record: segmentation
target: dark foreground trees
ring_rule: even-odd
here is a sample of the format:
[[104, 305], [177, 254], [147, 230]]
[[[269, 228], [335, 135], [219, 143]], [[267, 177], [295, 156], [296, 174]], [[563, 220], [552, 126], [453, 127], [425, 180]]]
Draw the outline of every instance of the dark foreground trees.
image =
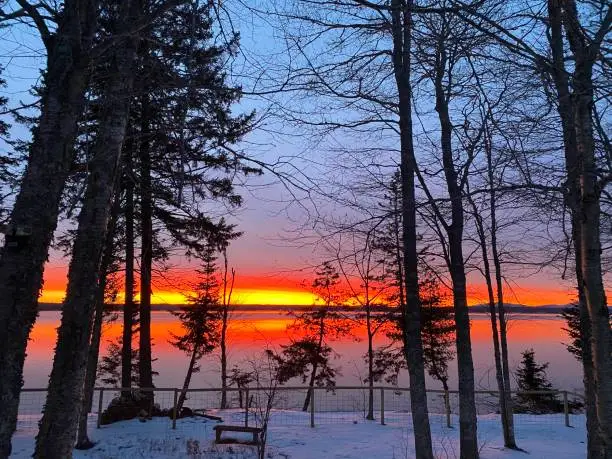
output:
[[15, 429], [27, 339], [37, 316], [37, 300], [42, 284], [43, 268], [57, 222], [60, 199], [74, 159], [74, 144], [78, 120], [82, 112], [92, 56], [92, 41], [97, 29], [98, 0], [67, 0], [63, 5], [55, 31], [48, 28], [40, 12], [33, 6], [24, 2], [30, 20], [37, 25], [47, 53], [46, 69], [43, 82], [40, 114], [32, 134], [26, 170], [11, 215], [0, 260], [0, 398], [3, 402], [0, 414], [0, 457], [7, 457], [11, 450], [11, 437]]

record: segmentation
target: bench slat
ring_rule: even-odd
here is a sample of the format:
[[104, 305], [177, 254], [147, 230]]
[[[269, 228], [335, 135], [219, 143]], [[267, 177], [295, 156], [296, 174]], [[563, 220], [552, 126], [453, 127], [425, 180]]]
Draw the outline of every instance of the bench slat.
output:
[[237, 432], [258, 433], [262, 431], [262, 429], [257, 427], [246, 427], [242, 426], [224, 425], [216, 425], [213, 430], [228, 431]]

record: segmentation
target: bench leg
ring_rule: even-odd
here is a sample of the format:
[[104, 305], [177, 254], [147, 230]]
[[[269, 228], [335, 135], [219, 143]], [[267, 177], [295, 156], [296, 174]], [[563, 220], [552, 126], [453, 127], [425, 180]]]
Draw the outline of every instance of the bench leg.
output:
[[221, 432], [220, 430], [216, 430], [216, 438], [215, 442], [218, 443], [220, 442], [221, 438]]

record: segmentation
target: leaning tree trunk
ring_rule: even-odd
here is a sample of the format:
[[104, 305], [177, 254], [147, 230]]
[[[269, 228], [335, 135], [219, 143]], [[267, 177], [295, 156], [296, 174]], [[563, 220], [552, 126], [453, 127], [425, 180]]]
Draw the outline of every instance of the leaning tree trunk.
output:
[[[113, 195], [118, 187], [118, 173], [122, 147], [129, 114], [129, 102], [134, 76], [132, 69], [136, 52], [136, 40], [132, 35], [126, 42], [115, 44], [113, 72], [103, 94], [100, 126], [94, 146], [83, 206], [79, 216], [78, 228], [68, 275], [68, 287], [62, 310], [62, 319], [59, 329], [54, 361], [49, 383], [46, 402], [36, 442], [34, 458], [71, 458], [83, 395], [84, 381], [92, 319], [99, 279], [101, 260], [107, 233]], [[126, 18], [124, 32], [136, 21], [139, 1], [125, 2], [126, 10], [122, 19]]]
[[[141, 165], [141, 257], [140, 290], [140, 308], [139, 312], [140, 320], [139, 345], [139, 382], [141, 388], [153, 389], [152, 365], [151, 320], [151, 280], [153, 255], [152, 200], [151, 177], [150, 136], [149, 115], [149, 105], [147, 95], [143, 95], [142, 99], [140, 159]], [[149, 407], [153, 405], [154, 391], [147, 391], [143, 394], [149, 403]]]
[[114, 257], [114, 238], [116, 230], [116, 223], [120, 208], [120, 203], [119, 194], [116, 194], [113, 209], [105, 244], [104, 253], [100, 267], [100, 281], [96, 298], [94, 318], [88, 354], [86, 373], [84, 387], [84, 394], [82, 407], [77, 430], [77, 436], [76, 449], [90, 449], [94, 444], [89, 440], [87, 427], [88, 415], [91, 412], [93, 400], [101, 338], [104, 312], [104, 304], [107, 279], [112, 261]]
[[181, 412], [185, 401], [187, 397], [187, 391], [190, 385], [194, 370], [197, 358], [198, 350], [196, 346], [192, 352], [189, 364], [188, 369], [180, 395], [177, 402], [176, 411], [175, 416], [179, 417]]
[[494, 292], [486, 239], [485, 231], [481, 216], [474, 202], [470, 199], [473, 208], [477, 232], [481, 248], [484, 276], [486, 282], [488, 298], [494, 356], [496, 381], [499, 392], [499, 401], [502, 426], [505, 447], [516, 449], [516, 446], [513, 433], [509, 428], [507, 419], [506, 398], [500, 344], [497, 319], [496, 302]]
[[429, 422], [421, 330], [421, 318], [418, 288], [418, 264], [415, 187], [414, 179], [416, 162], [413, 142], [412, 119], [411, 51], [412, 31], [412, 1], [391, 0], [391, 9], [393, 44], [392, 61], [399, 99], [399, 127], [400, 131], [402, 202], [401, 204], [402, 214], [403, 257], [405, 304], [401, 304], [402, 314], [402, 332], [404, 344], [404, 352], [408, 366], [410, 383], [411, 410], [414, 429], [416, 459], [433, 459], [431, 431]]
[[[125, 291], [123, 317], [122, 350], [121, 359], [121, 388], [131, 388], [132, 376], [132, 344], [134, 309], [134, 292], [135, 288], [134, 275], [134, 182], [133, 167], [134, 139], [128, 139], [125, 154], [124, 178], [125, 183]], [[129, 396], [131, 392], [127, 391], [122, 395]]]
[[511, 394], [511, 389], [507, 334], [507, 323], [503, 292], [504, 293], [501, 261], [497, 243], [497, 203], [493, 172], [493, 164], [491, 150], [491, 146], [487, 145], [486, 151], [487, 159], [487, 172], [490, 190], [489, 199], [491, 227], [491, 247], [493, 262], [495, 270], [495, 275], [497, 295], [497, 309], [499, 316], [499, 339], [501, 347], [501, 357], [503, 384], [503, 388], [502, 392], [504, 400], [500, 408], [503, 410], [501, 419], [505, 419], [504, 434], [505, 447], [517, 449], [514, 428], [513, 401]]
[[0, 458], [9, 457], [11, 450], [11, 438], [16, 426], [23, 367], [28, 337], [38, 313], [38, 296], [42, 287], [43, 269], [57, 222], [60, 199], [74, 159], [73, 145], [77, 131], [77, 122], [82, 113], [91, 57], [91, 44], [97, 25], [97, 0], [66, 0], [58, 26], [48, 47], [47, 67], [45, 75], [40, 117], [30, 147], [26, 171], [21, 183], [6, 233], [5, 243], [0, 256], [0, 401]]

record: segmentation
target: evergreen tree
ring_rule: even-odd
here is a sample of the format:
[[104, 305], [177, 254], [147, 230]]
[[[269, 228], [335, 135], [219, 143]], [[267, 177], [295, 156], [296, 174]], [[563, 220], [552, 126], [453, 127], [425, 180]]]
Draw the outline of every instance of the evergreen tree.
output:
[[210, 218], [211, 201], [221, 201], [230, 206], [238, 206], [242, 201], [232, 185], [236, 175], [260, 172], [245, 164], [241, 155], [235, 153], [235, 144], [251, 129], [253, 114], [234, 115], [231, 108], [240, 98], [240, 88], [228, 84], [225, 68], [228, 58], [234, 56], [238, 48], [238, 36], [234, 35], [220, 45], [213, 42], [213, 25], [212, 4], [193, 0], [172, 5], [152, 26], [149, 38], [139, 51], [139, 74], [132, 114], [134, 140], [126, 154], [132, 157], [132, 178], [135, 184], [135, 216], [141, 241], [140, 266], [140, 324], [139, 347], [141, 360], [139, 379], [144, 386], [152, 385], [150, 318], [151, 286], [153, 263], [166, 261], [172, 250], [182, 250], [190, 254], [202, 252], [209, 236], [223, 232], [223, 228]]
[[562, 404], [558, 401], [555, 392], [540, 394], [527, 392], [548, 391], [554, 391], [553, 384], [549, 381], [546, 373], [549, 363], [539, 364], [535, 358], [535, 353], [533, 349], [529, 349], [522, 352], [522, 359], [515, 373], [518, 389], [517, 394], [515, 399], [517, 412], [537, 413], [558, 412], [563, 410]]
[[[562, 311], [561, 316], [566, 322], [566, 327], [562, 328], [568, 335], [570, 342], [565, 344], [566, 347], [569, 353], [573, 355], [577, 360], [581, 361], [583, 354], [583, 342], [580, 324], [580, 308], [577, 303], [573, 303]], [[612, 314], [609, 314], [611, 325], [612, 323]], [[611, 333], [611, 341], [612, 339], [612, 331]]]
[[299, 334], [300, 338], [292, 341], [289, 345], [283, 346], [282, 352], [274, 356], [278, 365], [278, 378], [280, 383], [284, 383], [293, 378], [301, 378], [303, 383], [308, 382], [309, 389], [303, 405], [303, 411], [307, 411], [310, 403], [314, 387], [325, 387], [329, 389], [333, 388], [338, 371], [331, 363], [334, 354], [329, 342], [350, 334], [350, 323], [333, 308], [341, 305], [343, 296], [339, 288], [339, 275], [335, 267], [330, 262], [326, 262], [320, 267], [315, 270], [315, 278], [311, 285], [313, 291], [323, 304], [319, 306], [314, 306], [312, 310], [296, 314], [294, 322], [290, 328]]
[[[375, 373], [376, 381], [384, 380], [391, 384], [396, 384], [399, 372], [407, 367], [404, 349], [399, 343], [403, 343], [401, 307], [405, 300], [404, 286], [402, 221], [401, 206], [401, 188], [399, 170], [392, 176], [380, 205], [383, 215], [382, 231], [378, 234], [377, 245], [388, 267], [390, 281], [394, 293], [389, 296], [389, 304], [395, 304], [399, 307], [390, 314], [393, 327], [386, 332], [391, 344], [375, 349]], [[424, 365], [430, 376], [441, 382], [444, 389], [448, 390], [448, 363], [455, 357], [454, 344], [455, 337], [454, 314], [453, 309], [443, 305], [443, 298], [438, 279], [433, 269], [429, 267], [421, 249], [419, 264], [419, 297], [421, 317], [421, 335]]]
[[197, 271], [199, 278], [194, 294], [189, 297], [188, 304], [178, 312], [172, 312], [179, 320], [183, 330], [181, 334], [172, 334], [172, 345], [188, 355], [190, 359], [182, 390], [177, 403], [177, 413], [181, 413], [193, 374], [201, 371], [198, 363], [204, 355], [211, 353], [219, 344], [219, 335], [221, 316], [219, 282], [216, 261], [216, 247], [210, 243], [201, 255], [202, 267]]

